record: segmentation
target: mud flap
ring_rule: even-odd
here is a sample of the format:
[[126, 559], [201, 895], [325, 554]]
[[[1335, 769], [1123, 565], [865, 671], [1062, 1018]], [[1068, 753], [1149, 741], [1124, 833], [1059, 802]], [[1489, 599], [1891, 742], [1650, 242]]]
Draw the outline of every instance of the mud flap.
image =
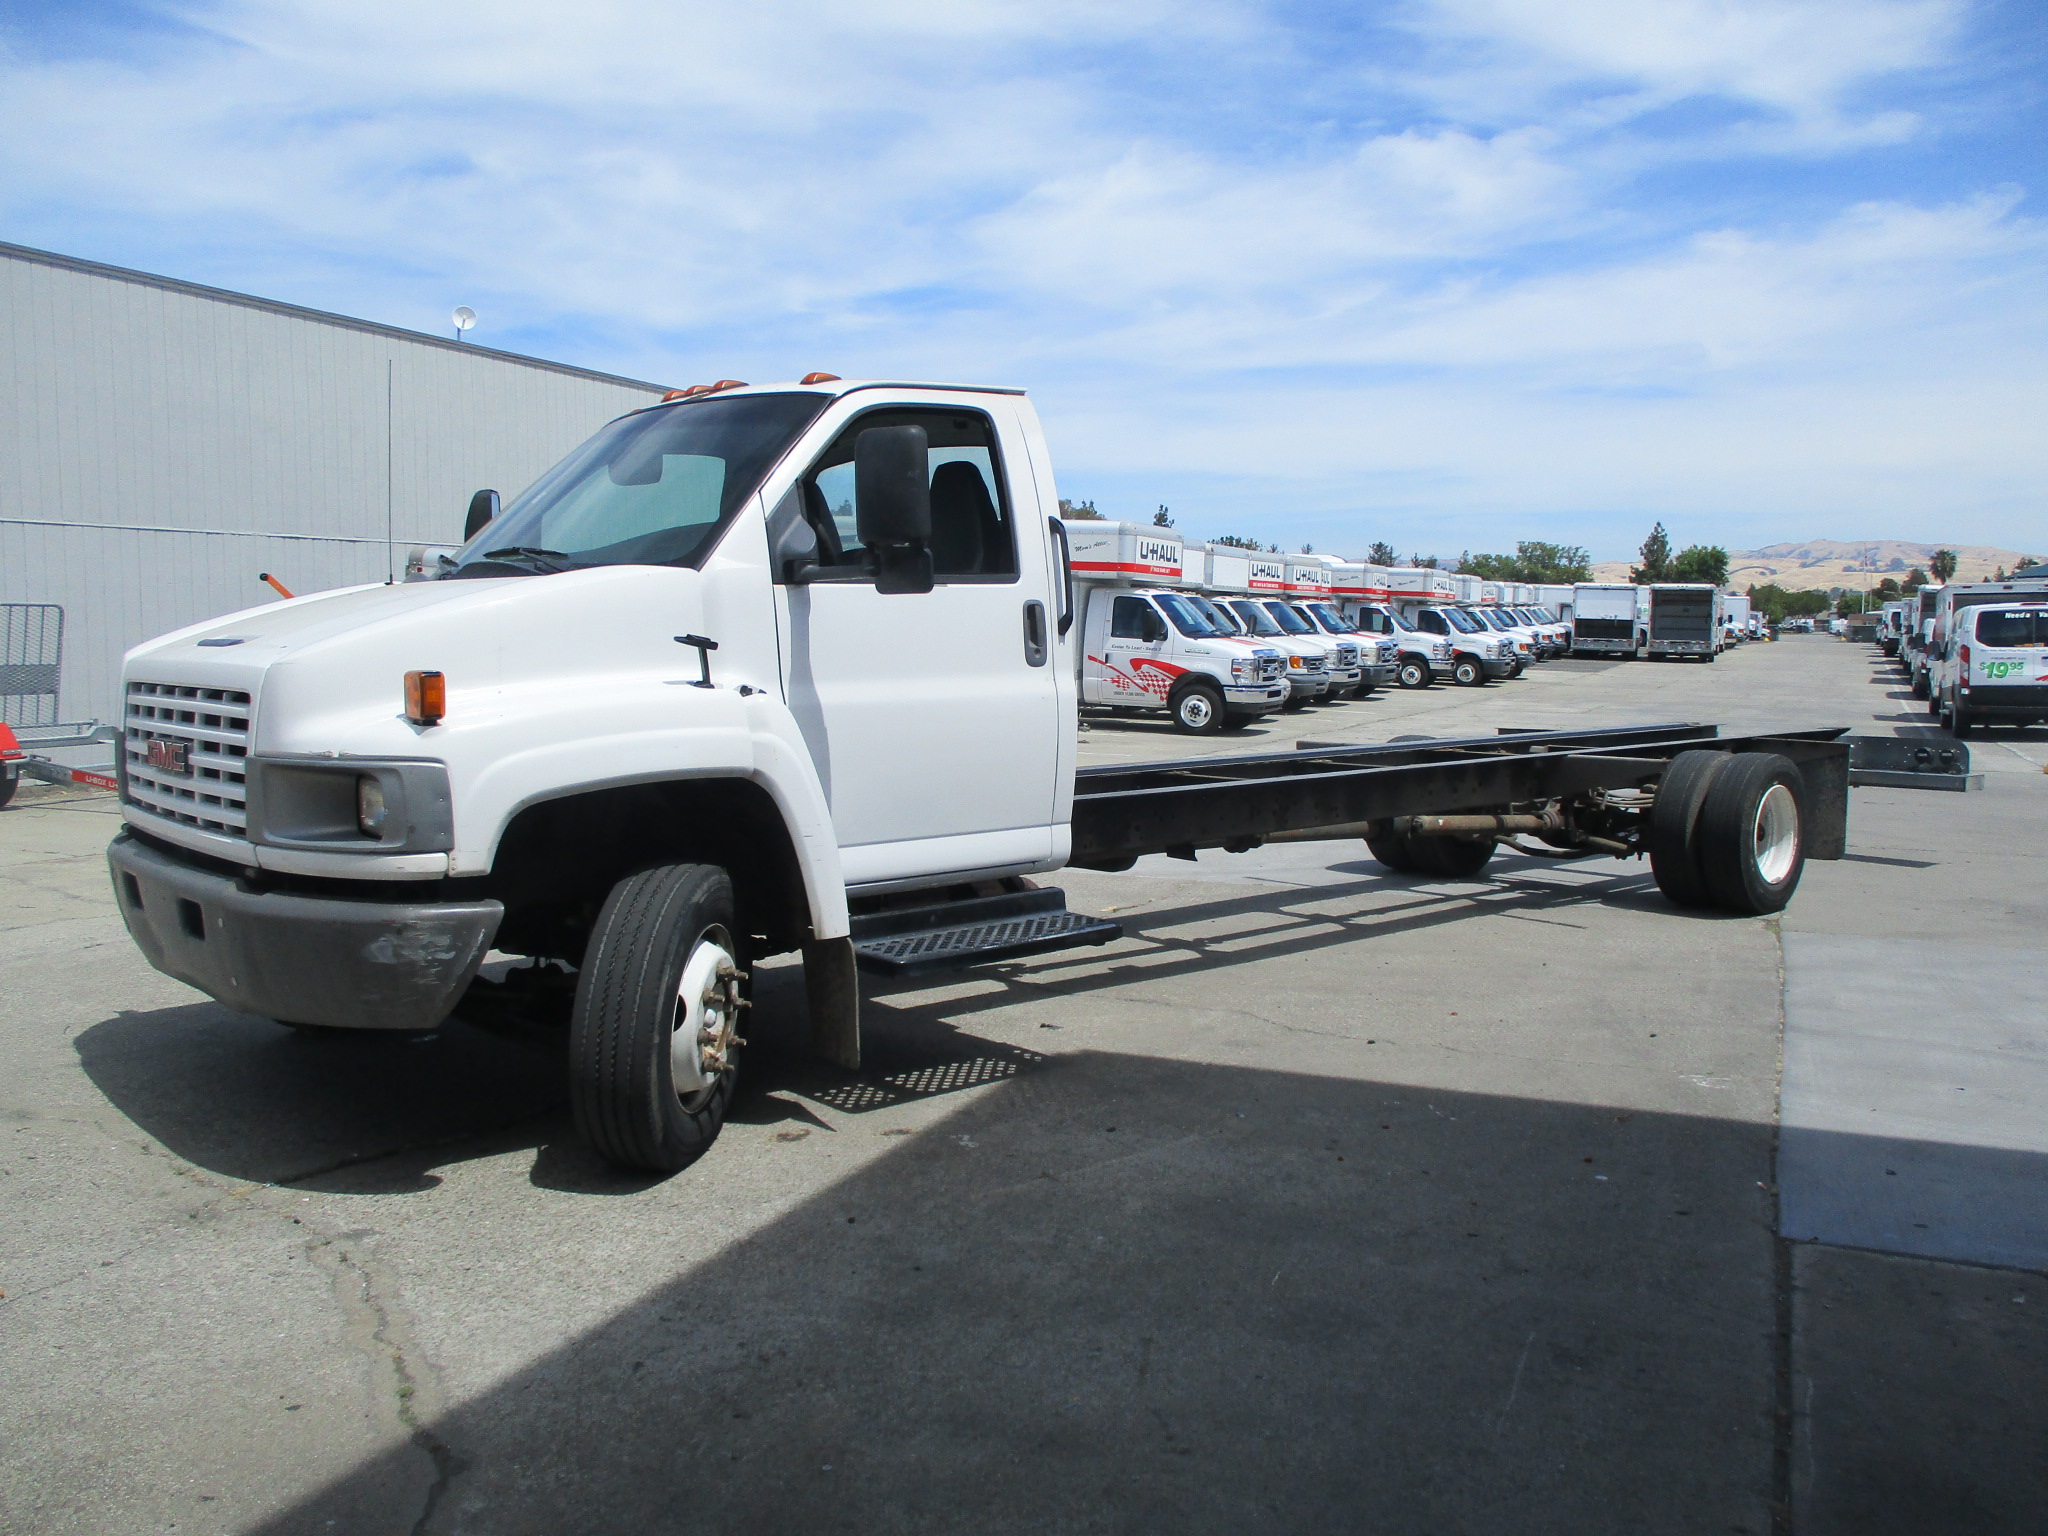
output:
[[802, 947], [805, 988], [811, 1027], [812, 1048], [819, 1056], [848, 1071], [860, 1070], [860, 999], [854, 947], [851, 937], [807, 942]]

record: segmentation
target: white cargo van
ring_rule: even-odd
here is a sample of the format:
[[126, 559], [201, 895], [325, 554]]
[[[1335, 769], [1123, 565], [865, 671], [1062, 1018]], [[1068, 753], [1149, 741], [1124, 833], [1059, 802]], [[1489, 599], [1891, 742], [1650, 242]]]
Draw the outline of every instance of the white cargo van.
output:
[[[1930, 713], [1939, 717], [1958, 734], [1967, 734], [1973, 725], [2016, 718], [2013, 712], [2030, 708], [2033, 680], [2014, 664], [2023, 647], [1989, 647], [1974, 639], [1976, 611], [1987, 607], [2014, 608], [2048, 602], [2048, 579], [1950, 585], [1938, 590], [1926, 648]], [[1999, 713], [1991, 713], [1990, 694], [1978, 691], [1988, 684], [2026, 691], [1999, 693]], [[1984, 670], [1987, 666], [1997, 669], [1995, 678]], [[2022, 631], [2016, 623], [2009, 632], [2016, 635]]]
[[1632, 585], [1605, 583], [1583, 583], [1574, 585], [1572, 604], [1572, 651], [1574, 655], [1617, 655], [1639, 659], [1647, 651], [1647, 589]]
[[1974, 604], [1963, 609], [1948, 625], [1948, 644], [1936, 662], [1940, 716], [1956, 738], [1966, 737], [1977, 727], [1998, 723], [2024, 726], [2048, 722], [2048, 597], [2035, 600]]
[[[1330, 658], [1333, 652], [1318, 635], [1296, 636], [1283, 627], [1265, 607], [1265, 600], [1252, 596], [1218, 596], [1213, 601], [1240, 625], [1244, 636], [1276, 650], [1284, 657], [1289, 691], [1282, 707], [1292, 712], [1328, 697], [1331, 691]], [[1258, 562], [1252, 562], [1256, 577]]]
[[1358, 651], [1358, 674], [1352, 697], [1367, 698], [1373, 691], [1395, 681], [1399, 647], [1395, 640], [1385, 634], [1364, 632], [1330, 600], [1295, 604], [1296, 609], [1313, 622], [1325, 635], [1352, 643]]
[[1451, 650], [1450, 676], [1460, 686], [1478, 686], [1510, 676], [1519, 665], [1513, 639], [1490, 628], [1459, 606], [1423, 604], [1412, 607], [1403, 615], [1416, 630], [1444, 638]]

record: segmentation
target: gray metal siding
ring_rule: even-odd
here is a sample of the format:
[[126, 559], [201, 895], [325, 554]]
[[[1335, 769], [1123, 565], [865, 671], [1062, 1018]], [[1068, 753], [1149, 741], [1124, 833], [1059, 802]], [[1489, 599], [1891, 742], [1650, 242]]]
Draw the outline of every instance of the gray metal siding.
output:
[[0, 602], [59, 602], [66, 610], [63, 718], [115, 719], [120, 653], [158, 633], [272, 598], [257, 573], [269, 570], [299, 594], [387, 576], [410, 544], [456, 542], [470, 493], [487, 485], [510, 497], [608, 419], [658, 398], [659, 388], [202, 290], [0, 250]]

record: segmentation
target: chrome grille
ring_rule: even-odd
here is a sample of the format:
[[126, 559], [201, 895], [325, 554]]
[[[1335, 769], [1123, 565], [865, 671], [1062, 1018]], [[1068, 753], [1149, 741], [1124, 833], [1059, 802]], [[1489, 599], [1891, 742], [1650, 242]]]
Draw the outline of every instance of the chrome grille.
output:
[[1337, 646], [1337, 660], [1339, 667], [1349, 669], [1359, 665], [1359, 650], [1356, 644], [1345, 642]]
[[[246, 836], [245, 772], [250, 730], [250, 694], [237, 690], [130, 680], [126, 686], [123, 752], [126, 802], [139, 810], [175, 823], [236, 837]], [[180, 775], [150, 765], [150, 742], [159, 740], [186, 744], [189, 773]]]
[[1313, 673], [1326, 673], [1328, 669], [1326, 657], [1320, 655], [1304, 656], [1302, 670]]
[[1282, 658], [1276, 655], [1268, 655], [1260, 658], [1260, 678], [1262, 682], [1270, 683], [1278, 681], [1285, 671]]

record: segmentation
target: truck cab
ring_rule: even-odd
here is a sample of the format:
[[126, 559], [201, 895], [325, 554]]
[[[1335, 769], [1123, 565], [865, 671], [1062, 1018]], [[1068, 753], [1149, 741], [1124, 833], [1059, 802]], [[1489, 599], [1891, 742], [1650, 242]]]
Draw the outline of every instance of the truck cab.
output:
[[1458, 606], [1424, 604], [1416, 607], [1406, 617], [1418, 631], [1445, 639], [1451, 652], [1450, 676], [1461, 686], [1477, 686], [1512, 675], [1519, 661], [1512, 638], [1497, 632]]
[[1365, 633], [1331, 601], [1308, 601], [1296, 607], [1327, 635], [1341, 639], [1350, 639], [1358, 648], [1359, 670], [1355, 696], [1361, 699], [1394, 681], [1398, 662], [1398, 643], [1385, 633]]
[[1334, 699], [1349, 697], [1356, 691], [1362, 679], [1360, 648], [1355, 638], [1327, 632], [1312, 618], [1298, 599], [1265, 598], [1256, 600], [1292, 639], [1312, 641], [1324, 647], [1329, 681], [1329, 696]]
[[1285, 658], [1289, 690], [1284, 707], [1292, 712], [1329, 696], [1331, 689], [1329, 662], [1332, 650], [1316, 637], [1294, 635], [1284, 628], [1255, 596], [1230, 596], [1211, 599], [1240, 625], [1246, 637], [1277, 650]]

